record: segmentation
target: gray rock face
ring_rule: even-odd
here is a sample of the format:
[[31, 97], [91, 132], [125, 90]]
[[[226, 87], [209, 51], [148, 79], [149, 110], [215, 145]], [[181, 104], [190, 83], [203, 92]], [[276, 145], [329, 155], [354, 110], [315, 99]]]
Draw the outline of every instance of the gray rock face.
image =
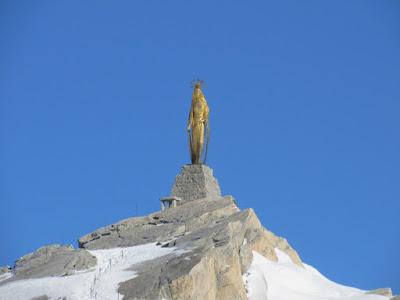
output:
[[87, 251], [83, 249], [75, 249], [71, 246], [64, 246], [55, 244], [55, 245], [44, 246], [34, 252], [24, 256], [17, 261], [13, 270], [14, 276], [0, 283], [2, 284], [16, 280], [30, 278], [38, 278], [52, 276], [60, 276], [72, 274], [74, 271], [87, 269], [96, 265], [96, 258]]
[[240, 211], [235, 204], [233, 197], [227, 196], [212, 200], [207, 198], [190, 201], [178, 207], [139, 218], [131, 218], [100, 229], [79, 239], [80, 245], [88, 249], [97, 249], [137, 245], [152, 242], [157, 242], [163, 247], [175, 247], [188, 250], [180, 256], [169, 255], [131, 267], [139, 275], [120, 284], [119, 293], [123, 294], [125, 300], [136, 299], [247, 299], [242, 277], [252, 260], [252, 249], [273, 260], [277, 260], [274, 248], [278, 248], [287, 253], [295, 263], [302, 265], [301, 261], [297, 254], [284, 239], [280, 238], [263, 228], [253, 210], [249, 209]]
[[[191, 250], [179, 256], [164, 257], [132, 267], [139, 276], [120, 284], [119, 292], [124, 295], [124, 299], [243, 299], [247, 299], [245, 289], [241, 278], [251, 262], [253, 249], [264, 251], [272, 259], [277, 260], [273, 248], [278, 247], [289, 254], [295, 262], [301, 265], [301, 261], [294, 250], [290, 248], [286, 241], [277, 237], [263, 229], [252, 209], [241, 211], [230, 209], [231, 214], [209, 219], [206, 223], [196, 226], [188, 226], [189, 230], [170, 237], [171, 241], [164, 243], [163, 247], [174, 247]], [[176, 216], [181, 208], [189, 207], [195, 211], [202, 202], [215, 202], [204, 199], [188, 203], [176, 209]], [[226, 203], [226, 209], [233, 205], [232, 199], [226, 197], [224, 201], [231, 200], [231, 204]], [[270, 240], [265, 237], [269, 236]]]
[[206, 198], [190, 202], [182, 205], [176, 208], [172, 208], [164, 211], [151, 214], [145, 217], [131, 218], [122, 221], [112, 225], [101, 228], [79, 239], [79, 246], [90, 250], [133, 246], [153, 242], [163, 242], [186, 233], [239, 211], [234, 203], [233, 196], [220, 197], [217, 201], [212, 201]]
[[203, 198], [216, 199], [221, 198], [221, 193], [220, 188], [218, 182], [214, 176], [212, 169], [205, 165], [184, 165], [179, 175], [177, 175], [175, 182], [172, 189], [171, 195], [174, 196], [179, 197], [185, 202]]

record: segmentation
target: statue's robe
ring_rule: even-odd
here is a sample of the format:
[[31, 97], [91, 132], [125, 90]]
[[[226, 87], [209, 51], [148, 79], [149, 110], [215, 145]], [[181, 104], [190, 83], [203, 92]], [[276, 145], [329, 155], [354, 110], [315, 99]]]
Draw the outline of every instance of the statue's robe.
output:
[[191, 143], [190, 147], [191, 157], [192, 164], [198, 164], [202, 163], [201, 158], [204, 142], [204, 136], [205, 126], [208, 121], [209, 109], [205, 98], [200, 88], [195, 88], [192, 98], [192, 103], [190, 111], [189, 120], [189, 125], [191, 129]]

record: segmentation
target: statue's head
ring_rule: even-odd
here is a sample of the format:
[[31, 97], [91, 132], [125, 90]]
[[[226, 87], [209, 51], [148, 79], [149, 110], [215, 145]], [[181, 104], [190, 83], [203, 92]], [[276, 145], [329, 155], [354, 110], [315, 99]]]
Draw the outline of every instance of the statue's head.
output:
[[191, 84], [194, 89], [201, 89], [202, 84], [203, 86], [204, 81], [199, 79], [195, 80], [193, 80]]
[[192, 84], [191, 84], [193, 88], [192, 101], [198, 101], [196, 100], [202, 101], [206, 101], [202, 90], [201, 87], [203, 86], [204, 82], [203, 80], [195, 80], [197, 81], [192, 81]]

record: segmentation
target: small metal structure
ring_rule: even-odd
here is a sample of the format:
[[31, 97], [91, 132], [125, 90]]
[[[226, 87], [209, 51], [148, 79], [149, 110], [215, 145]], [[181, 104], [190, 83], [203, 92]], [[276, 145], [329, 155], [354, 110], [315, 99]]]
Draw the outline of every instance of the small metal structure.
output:
[[161, 211], [165, 211], [166, 209], [176, 207], [180, 205], [182, 200], [180, 197], [170, 196], [168, 197], [166, 197], [160, 198], [161, 204]]

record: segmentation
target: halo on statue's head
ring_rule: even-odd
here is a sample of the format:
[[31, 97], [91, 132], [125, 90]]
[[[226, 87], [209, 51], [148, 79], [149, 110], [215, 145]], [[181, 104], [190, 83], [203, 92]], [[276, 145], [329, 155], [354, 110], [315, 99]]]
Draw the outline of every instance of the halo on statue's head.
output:
[[199, 79], [195, 79], [191, 81], [190, 86], [192, 88], [200, 88], [207, 85], [205, 83], [204, 80]]

